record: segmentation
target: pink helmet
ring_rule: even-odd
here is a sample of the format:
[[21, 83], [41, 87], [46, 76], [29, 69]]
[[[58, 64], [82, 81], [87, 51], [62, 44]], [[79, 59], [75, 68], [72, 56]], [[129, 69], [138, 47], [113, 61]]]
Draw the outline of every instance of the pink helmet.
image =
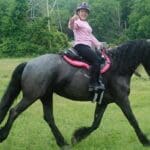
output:
[[84, 9], [88, 11], [89, 14], [90, 12], [90, 11], [88, 3], [84, 2], [83, 2], [77, 7], [76, 11], [77, 13], [80, 9]]

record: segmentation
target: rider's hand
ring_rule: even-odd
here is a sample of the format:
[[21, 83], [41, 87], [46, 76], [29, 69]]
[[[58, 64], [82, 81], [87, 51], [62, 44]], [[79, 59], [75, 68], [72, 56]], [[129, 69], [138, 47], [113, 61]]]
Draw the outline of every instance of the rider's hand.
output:
[[97, 47], [98, 50], [102, 50], [104, 48], [103, 43], [99, 42], [99, 45]]
[[75, 15], [71, 17], [71, 20], [74, 21], [80, 18], [79, 17], [77, 14], [73, 14]]
[[75, 21], [79, 19], [79, 16], [75, 14], [75, 15], [71, 17], [68, 24], [68, 28], [72, 30], [76, 28], [77, 28], [74, 24]]

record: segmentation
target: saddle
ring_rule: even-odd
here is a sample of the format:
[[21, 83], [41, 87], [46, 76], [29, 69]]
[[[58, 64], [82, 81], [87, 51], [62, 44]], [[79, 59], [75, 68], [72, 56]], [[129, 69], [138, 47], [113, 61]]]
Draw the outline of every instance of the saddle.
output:
[[[90, 64], [87, 62], [80, 56], [79, 55], [77, 51], [75, 49], [71, 48], [71, 49], [66, 50], [63, 55], [64, 60], [71, 65], [76, 67], [88, 69], [90, 68]], [[104, 48], [103, 50], [100, 51], [102, 52], [97, 52], [97, 55], [103, 59], [102, 63], [100, 69], [101, 67], [100, 73], [102, 74], [106, 72], [110, 67], [111, 63], [110, 58], [107, 56], [106, 51]]]

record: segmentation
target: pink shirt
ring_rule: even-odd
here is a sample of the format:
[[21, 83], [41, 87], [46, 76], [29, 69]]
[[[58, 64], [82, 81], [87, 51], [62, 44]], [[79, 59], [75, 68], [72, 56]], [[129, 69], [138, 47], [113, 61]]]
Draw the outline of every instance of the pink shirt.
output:
[[93, 47], [93, 46], [97, 48], [102, 44], [95, 38], [95, 37], [92, 33], [92, 29], [90, 25], [89, 25], [87, 21], [83, 21], [79, 19], [78, 19], [74, 21], [70, 24], [70, 28], [73, 30], [75, 39], [74, 45], [81, 44], [87, 45], [91, 47]]

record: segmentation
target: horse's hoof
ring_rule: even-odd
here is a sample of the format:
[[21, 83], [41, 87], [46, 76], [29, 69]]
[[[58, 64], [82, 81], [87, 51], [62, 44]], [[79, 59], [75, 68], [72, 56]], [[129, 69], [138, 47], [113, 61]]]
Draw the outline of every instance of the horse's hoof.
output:
[[69, 145], [64, 145], [64, 146], [59, 149], [61, 150], [71, 150], [71, 146]]
[[142, 146], [149, 147], [150, 147], [150, 141], [147, 142], [142, 144], [144, 145]]
[[143, 146], [148, 147], [150, 147], [150, 142], [148, 143], [143, 144]]
[[0, 143], [1, 143], [8, 137], [4, 135], [1, 129], [0, 131]]
[[140, 139], [140, 141], [143, 145], [144, 146], [148, 147], [149, 145], [150, 147], [150, 140], [146, 137], [148, 136], [143, 135]]
[[77, 139], [73, 136], [71, 139], [72, 146], [73, 145], [74, 145], [78, 143]]

